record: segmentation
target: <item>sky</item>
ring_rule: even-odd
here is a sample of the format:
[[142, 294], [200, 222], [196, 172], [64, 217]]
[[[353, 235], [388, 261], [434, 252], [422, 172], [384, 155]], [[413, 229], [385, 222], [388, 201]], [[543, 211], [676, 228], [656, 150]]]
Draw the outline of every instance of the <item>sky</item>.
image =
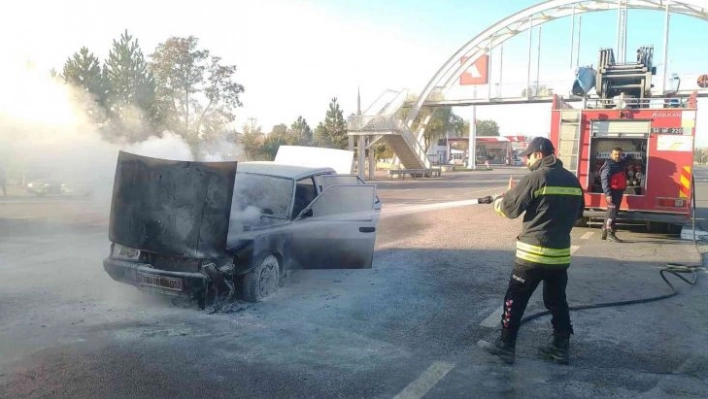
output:
[[[162, 0], [126, 0], [112, 4], [98, 1], [66, 0], [59, 2], [27, 0], [11, 3], [1, 17], [0, 32], [3, 42], [3, 68], [31, 63], [38, 71], [61, 70], [67, 58], [85, 45], [101, 59], [105, 59], [112, 43], [126, 29], [138, 40], [145, 54], [150, 54], [158, 44], [173, 36], [194, 36], [200, 39], [200, 45], [239, 68], [235, 79], [246, 87], [241, 99], [245, 106], [237, 111], [237, 128], [253, 117], [265, 132], [281, 122], [290, 125], [301, 114], [313, 128], [324, 119], [330, 99], [337, 96], [346, 116], [356, 111], [357, 89], [361, 94], [362, 109], [366, 109], [382, 91], [408, 89], [418, 94], [448, 58], [467, 42], [495, 23], [525, 8], [540, 3], [536, 0], [427, 0], [234, 0], [228, 1], [202, 0], [193, 4]], [[668, 72], [685, 76], [684, 87], [695, 87], [695, 75], [708, 72], [708, 55], [700, 38], [708, 36], [708, 22], [675, 14], [671, 20]], [[532, 80], [564, 87], [570, 68], [571, 18], [565, 18], [542, 25], [540, 67], [536, 69], [538, 30], [532, 36]], [[524, 32], [505, 42], [503, 62], [498, 47], [492, 51], [492, 84], [502, 81], [500, 92], [506, 96], [518, 96], [527, 82], [529, 32]], [[550, 122], [550, 105], [477, 106], [477, 119], [496, 119], [503, 135], [527, 134], [547, 134]], [[581, 65], [597, 64], [598, 48], [615, 46], [617, 12], [602, 12], [583, 15], [579, 57]], [[663, 58], [663, 12], [629, 10], [628, 55], [641, 45], [655, 45], [654, 63], [659, 65], [659, 80], [666, 62]], [[699, 112], [698, 144], [708, 145], [708, 108]], [[471, 118], [471, 107], [456, 108], [455, 112], [467, 119]], [[480, 87], [479, 92], [486, 93], [487, 87]], [[700, 127], [705, 119], [706, 129]]]

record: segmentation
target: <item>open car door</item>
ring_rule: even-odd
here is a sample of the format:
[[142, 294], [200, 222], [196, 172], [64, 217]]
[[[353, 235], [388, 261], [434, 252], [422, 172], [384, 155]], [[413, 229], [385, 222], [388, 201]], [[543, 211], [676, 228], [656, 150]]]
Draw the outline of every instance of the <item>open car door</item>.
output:
[[328, 187], [310, 204], [300, 214], [293, 223], [292, 246], [292, 253], [298, 263], [305, 269], [358, 269], [371, 268], [376, 234], [376, 220], [374, 216], [375, 186], [367, 184], [335, 184]]

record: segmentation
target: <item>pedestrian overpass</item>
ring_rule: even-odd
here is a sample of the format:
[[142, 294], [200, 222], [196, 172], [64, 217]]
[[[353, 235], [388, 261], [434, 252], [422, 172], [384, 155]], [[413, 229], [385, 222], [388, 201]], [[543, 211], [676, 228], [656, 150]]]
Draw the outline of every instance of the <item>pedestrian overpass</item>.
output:
[[[625, 61], [626, 47], [627, 9], [640, 9], [664, 12], [666, 16], [664, 51], [664, 60], [667, 59], [670, 14], [680, 14], [708, 21], [708, 8], [703, 0], [549, 0], [515, 13], [491, 26], [465, 44], [444, 63], [418, 95], [407, 90], [386, 90], [362, 113], [349, 118], [348, 123], [349, 146], [353, 151], [355, 140], [358, 156], [358, 165], [365, 165], [365, 149], [383, 141], [395, 154], [394, 164], [400, 169], [413, 170], [430, 170], [431, 164], [425, 151], [424, 138], [426, 128], [436, 107], [478, 105], [502, 105], [540, 103], [551, 103], [554, 95], [532, 90], [530, 73], [524, 96], [508, 97], [493, 94], [491, 81], [473, 84], [487, 89], [487, 96], [477, 97], [477, 89], [474, 96], [456, 96], [453, 89], [465, 72], [494, 49], [513, 37], [528, 31], [530, 39], [534, 28], [561, 18], [572, 17], [573, 41], [576, 17], [590, 12], [618, 11], [617, 49], [621, 62]], [[676, 96], [688, 96], [691, 92], [698, 91], [701, 97], [708, 96], [708, 89], [696, 86], [676, 92]], [[663, 67], [664, 71], [660, 86], [653, 94], [659, 96], [668, 91], [667, 70]], [[374, 162], [373, 151], [369, 151], [369, 179], [373, 178]], [[583, 101], [582, 97], [563, 95], [564, 102]], [[364, 179], [364, 168], [359, 166], [359, 175]]]

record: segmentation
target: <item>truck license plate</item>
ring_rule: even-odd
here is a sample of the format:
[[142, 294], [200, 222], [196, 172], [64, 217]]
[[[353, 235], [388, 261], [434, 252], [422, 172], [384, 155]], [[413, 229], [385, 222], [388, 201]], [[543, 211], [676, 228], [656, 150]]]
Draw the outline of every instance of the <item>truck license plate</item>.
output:
[[139, 284], [144, 286], [155, 287], [169, 290], [174, 291], [183, 291], [183, 280], [179, 278], [168, 277], [138, 272], [137, 276]]

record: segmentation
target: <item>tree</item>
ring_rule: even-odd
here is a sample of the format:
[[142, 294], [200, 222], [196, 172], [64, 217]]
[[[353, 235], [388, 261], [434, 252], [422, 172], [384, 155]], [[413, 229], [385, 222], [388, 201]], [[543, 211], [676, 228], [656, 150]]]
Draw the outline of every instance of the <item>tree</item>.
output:
[[[61, 76], [65, 82], [76, 87], [89, 94], [96, 103], [102, 107], [105, 103], [106, 98], [105, 81], [101, 68], [99, 59], [85, 47], [83, 47], [66, 60], [63, 68], [63, 72]], [[96, 110], [90, 110], [91, 114]], [[92, 116], [98, 117], [97, 114]]]
[[248, 121], [251, 123], [243, 125], [243, 131], [239, 136], [239, 141], [243, 148], [245, 154], [246, 160], [258, 160], [262, 158], [262, 148], [264, 141], [264, 135], [260, 126], [257, 125], [256, 120], [252, 118]]
[[441, 138], [445, 137], [447, 132], [452, 113], [452, 107], [441, 107], [435, 109], [425, 129], [424, 136], [424, 148], [426, 153], [431, 144]]
[[476, 136], [500, 136], [499, 127], [496, 121], [492, 120], [476, 120]]
[[274, 125], [272, 129], [270, 134], [272, 134], [285, 137], [288, 134], [287, 127], [285, 124], [277, 124], [279, 125]]
[[283, 124], [279, 124], [274, 126], [270, 133], [265, 137], [261, 151], [266, 160], [274, 160], [280, 146], [294, 144], [294, 137], [287, 131], [287, 126]]
[[338, 103], [336, 97], [331, 100], [324, 122], [320, 122], [315, 131], [315, 141], [318, 146], [343, 149], [348, 146], [347, 127], [346, 122], [343, 116], [343, 112]]
[[531, 87], [523, 89], [521, 96], [523, 97], [527, 97], [527, 90], [529, 94], [528, 97], [545, 97], [552, 96], [554, 92], [553, 93], [553, 88], [540, 84], [539, 85], [533, 84]]
[[701, 164], [705, 164], [708, 160], [708, 149], [704, 148], [695, 148], [694, 153], [694, 162]]
[[310, 127], [306, 121], [302, 116], [299, 116], [295, 122], [291, 125], [291, 129], [293, 134], [296, 138], [296, 143], [300, 145], [309, 146], [313, 144], [313, 133]]
[[198, 39], [192, 36], [186, 38], [172, 37], [165, 42], [159, 44], [152, 56], [152, 61], [149, 65], [155, 77], [156, 85], [156, 107], [157, 117], [164, 120], [167, 128], [184, 136], [193, 148], [196, 148], [203, 134], [220, 130], [235, 119], [234, 110], [242, 105], [239, 96], [244, 90], [243, 86], [233, 81], [236, 70], [236, 65], [223, 65], [219, 57], [211, 56], [208, 50], [198, 48]]
[[461, 137], [469, 133], [468, 125], [462, 118], [454, 113], [451, 107], [441, 107], [435, 109], [426, 127], [424, 135], [425, 150], [427, 151], [432, 143], [447, 136], [457, 137]]
[[133, 38], [126, 30], [118, 41], [114, 40], [104, 69], [107, 80], [108, 96], [108, 109], [113, 127], [134, 141], [147, 138], [154, 131], [155, 117], [155, 82], [138, 44], [138, 40]]

